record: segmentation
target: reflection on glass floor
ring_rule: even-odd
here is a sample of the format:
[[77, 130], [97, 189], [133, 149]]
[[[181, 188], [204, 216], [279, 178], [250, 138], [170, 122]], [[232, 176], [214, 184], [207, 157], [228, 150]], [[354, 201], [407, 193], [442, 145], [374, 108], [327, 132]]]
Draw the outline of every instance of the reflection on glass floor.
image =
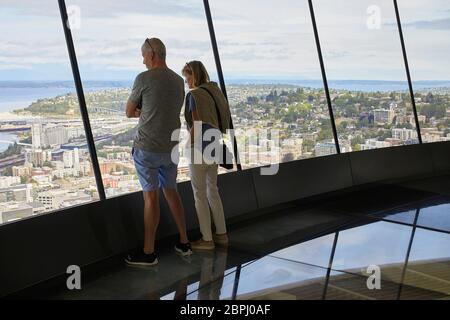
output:
[[[394, 187], [375, 193], [370, 191], [303, 207], [287, 209], [230, 227], [230, 244], [228, 248], [218, 248], [213, 252], [196, 252], [186, 260], [174, 254], [172, 247], [160, 253], [160, 265], [149, 269], [125, 267], [121, 259], [115, 267], [83, 283], [83, 289], [79, 291], [69, 291], [63, 288], [52, 293], [47, 292], [37, 295], [53, 299], [160, 299], [164, 300], [251, 299], [327, 299], [450, 299], [450, 198], [446, 195], [415, 192], [414, 198], [409, 197], [410, 190]], [[383, 205], [371, 198], [386, 199]]]
[[[241, 265], [231, 270], [225, 270], [226, 250], [216, 253], [216, 261], [211, 261], [201, 270], [200, 281], [196, 282], [194, 287], [190, 286], [186, 296], [187, 300], [224, 299], [282, 299], [286, 300], [313, 299], [366, 299], [370, 300], [385, 299], [450, 299], [450, 234], [447, 229], [450, 219], [449, 203], [434, 206], [387, 215], [393, 221], [374, 220], [358, 226], [348, 226], [336, 232], [294, 245], [269, 254], [247, 265]], [[379, 270], [379, 290], [377, 285], [375, 268]], [[173, 299], [175, 294], [171, 292], [162, 299]], [[356, 220], [356, 224], [361, 224], [361, 220]], [[438, 231], [429, 229], [443, 229]]]

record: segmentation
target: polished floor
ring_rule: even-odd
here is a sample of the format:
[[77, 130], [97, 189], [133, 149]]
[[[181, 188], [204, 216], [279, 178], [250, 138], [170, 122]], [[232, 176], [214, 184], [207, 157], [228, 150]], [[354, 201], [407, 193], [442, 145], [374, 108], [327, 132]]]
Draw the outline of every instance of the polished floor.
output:
[[[212, 252], [195, 252], [190, 258], [182, 258], [169, 249], [161, 250], [159, 266], [147, 268], [126, 267], [121, 261], [121, 257], [109, 267], [83, 281], [82, 290], [72, 291], [65, 289], [47, 290], [34, 298], [63, 299], [140, 299], [161, 300], [184, 299], [190, 300], [205, 299], [285, 299], [292, 300], [315, 299], [450, 299], [450, 176], [445, 176], [401, 184], [379, 185], [372, 188], [314, 203], [302, 204], [230, 226], [231, 244], [226, 248], [218, 248]], [[34, 297], [27, 293], [15, 298]]]

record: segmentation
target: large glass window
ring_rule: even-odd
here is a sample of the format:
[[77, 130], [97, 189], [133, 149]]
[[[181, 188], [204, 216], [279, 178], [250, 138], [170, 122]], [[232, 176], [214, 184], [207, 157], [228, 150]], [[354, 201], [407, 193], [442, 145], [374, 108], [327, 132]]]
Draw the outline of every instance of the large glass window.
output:
[[450, 2], [443, 0], [419, 1], [399, 0], [398, 4], [409, 62], [423, 142], [450, 141], [450, 63], [448, 56], [450, 49]]
[[22, 1], [2, 1], [0, 13], [0, 28], [2, 32], [0, 39], [0, 224], [14, 221], [41, 213], [53, 211], [74, 205], [88, 202], [98, 198], [97, 191], [85, 138], [85, 133], [80, 115], [78, 102], [75, 92], [57, 1], [43, 0], [38, 2]]
[[341, 151], [347, 152], [418, 143], [417, 132], [406, 77], [402, 52], [393, 3], [391, 0], [349, 0], [345, 1], [323, 0], [315, 0], [314, 6], [329, 84]]
[[[146, 38], [155, 37], [160, 38], [167, 46], [167, 61], [169, 68], [180, 74], [186, 62], [193, 60], [201, 60], [205, 65], [213, 80], [217, 78], [207, 25], [202, 1], [145, 1], [133, 0], [124, 2], [118, 1], [101, 1], [67, 0], [68, 11], [74, 13], [74, 26], [72, 30], [82, 79], [86, 94], [87, 105], [94, 134], [103, 181], [107, 197], [140, 190], [139, 183], [131, 156], [132, 143], [137, 124], [137, 119], [126, 119], [125, 114], [125, 106], [135, 77], [141, 72], [146, 70], [141, 54], [141, 46]], [[188, 180], [187, 158], [182, 154], [180, 159], [178, 181]], [[185, 128], [185, 121], [183, 116], [181, 122]], [[187, 135], [187, 131], [183, 129], [182, 134]]]
[[231, 0], [227, 1], [211, 0], [210, 4], [230, 103], [237, 135], [241, 161], [244, 168], [331, 154], [336, 153], [328, 110], [322, 83], [313, 30], [307, 1], [290, 1], [257, 0], [245, 1]]

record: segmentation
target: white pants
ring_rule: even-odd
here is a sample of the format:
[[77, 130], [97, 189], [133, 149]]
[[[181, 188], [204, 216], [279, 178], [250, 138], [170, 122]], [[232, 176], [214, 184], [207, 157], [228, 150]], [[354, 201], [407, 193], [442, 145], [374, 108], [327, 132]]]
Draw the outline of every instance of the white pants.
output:
[[191, 164], [190, 169], [191, 183], [194, 195], [196, 209], [201, 233], [204, 241], [212, 241], [211, 220], [209, 205], [211, 208], [214, 224], [216, 228], [216, 234], [224, 234], [227, 232], [222, 202], [219, 194], [217, 185], [218, 165], [216, 164]]

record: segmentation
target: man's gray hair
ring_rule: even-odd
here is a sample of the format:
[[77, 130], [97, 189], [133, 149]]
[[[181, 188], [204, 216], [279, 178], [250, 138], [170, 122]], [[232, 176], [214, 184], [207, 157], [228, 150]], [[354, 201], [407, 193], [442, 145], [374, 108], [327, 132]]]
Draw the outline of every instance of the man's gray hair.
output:
[[151, 38], [147, 40], [146, 40], [142, 46], [142, 50], [143, 52], [147, 52], [152, 51], [157, 55], [163, 60], [167, 59], [166, 58], [166, 48], [164, 44], [160, 39], [156, 38]]

